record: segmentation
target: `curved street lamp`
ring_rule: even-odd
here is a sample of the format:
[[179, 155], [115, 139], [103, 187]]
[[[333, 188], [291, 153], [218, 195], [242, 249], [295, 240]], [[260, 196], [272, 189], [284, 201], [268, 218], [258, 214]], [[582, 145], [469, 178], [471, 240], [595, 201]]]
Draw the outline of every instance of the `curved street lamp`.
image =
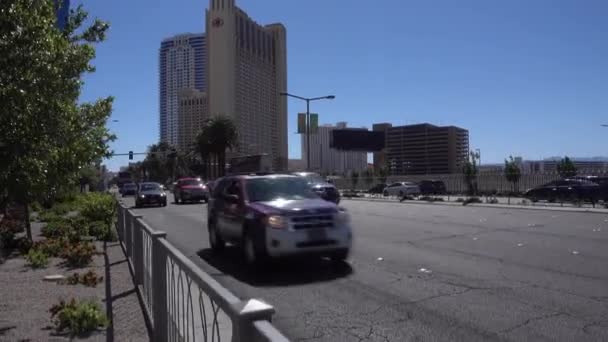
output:
[[306, 102], [307, 106], [306, 117], [306, 123], [307, 157], [307, 170], [310, 170], [310, 108], [310, 102], [320, 100], [331, 100], [335, 99], [335, 95], [328, 95], [319, 97], [309, 98], [299, 96], [287, 93], [288, 92], [281, 92], [280, 95], [295, 98]]

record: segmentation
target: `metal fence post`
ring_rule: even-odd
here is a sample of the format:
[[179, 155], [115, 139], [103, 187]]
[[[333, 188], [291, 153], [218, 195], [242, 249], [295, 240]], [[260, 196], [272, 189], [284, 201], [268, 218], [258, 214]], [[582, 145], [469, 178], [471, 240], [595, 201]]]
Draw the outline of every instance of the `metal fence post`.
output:
[[240, 302], [234, 305], [236, 310], [234, 311], [238, 313], [234, 319], [232, 324], [233, 328], [232, 341], [235, 342], [256, 341], [252, 338], [255, 337], [253, 326], [254, 321], [265, 320], [270, 322], [275, 310], [271, 305], [255, 299], [251, 299], [249, 300]]
[[154, 232], [152, 235], [152, 282], [153, 286], [152, 295], [153, 336], [153, 341], [158, 342], [163, 342], [167, 340], [168, 332], [167, 292], [167, 282], [166, 265], [167, 251], [164, 247], [161, 242], [166, 236], [166, 232]]
[[133, 248], [132, 243], [133, 220], [134, 222], [133, 214], [131, 214], [128, 210], [127, 213], [126, 217], [125, 234], [125, 243], [127, 258], [129, 258], [133, 263], [132, 254], [132, 250]]
[[136, 285], [140, 285], [143, 284], [144, 261], [143, 258], [143, 235], [142, 228], [138, 221], [143, 216], [137, 215], [133, 217], [133, 254], [134, 278]]

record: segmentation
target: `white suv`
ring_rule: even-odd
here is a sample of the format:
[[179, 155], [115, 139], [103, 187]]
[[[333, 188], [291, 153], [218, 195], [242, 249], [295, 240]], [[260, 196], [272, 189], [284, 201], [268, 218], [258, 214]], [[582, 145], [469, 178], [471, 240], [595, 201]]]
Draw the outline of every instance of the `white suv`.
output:
[[385, 188], [383, 192], [384, 196], [399, 196], [399, 197], [420, 195], [420, 190], [419, 186], [415, 183], [411, 182], [397, 182], [389, 185]]

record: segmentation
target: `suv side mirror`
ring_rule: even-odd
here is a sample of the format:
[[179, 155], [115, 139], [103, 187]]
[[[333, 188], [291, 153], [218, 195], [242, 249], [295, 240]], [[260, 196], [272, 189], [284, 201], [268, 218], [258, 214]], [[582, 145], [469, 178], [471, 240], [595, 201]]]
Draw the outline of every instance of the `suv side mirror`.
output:
[[235, 204], [239, 202], [239, 196], [237, 195], [231, 194], [229, 195], [225, 195], [224, 198], [226, 202], [233, 204]]

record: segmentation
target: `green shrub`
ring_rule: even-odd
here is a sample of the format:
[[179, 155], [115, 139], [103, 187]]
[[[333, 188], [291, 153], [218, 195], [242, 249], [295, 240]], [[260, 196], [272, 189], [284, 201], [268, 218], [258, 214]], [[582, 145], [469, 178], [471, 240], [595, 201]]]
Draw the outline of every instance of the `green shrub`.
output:
[[77, 336], [83, 336], [108, 325], [108, 321], [105, 315], [99, 307], [97, 303], [88, 301], [78, 302], [72, 298], [69, 302], [61, 301], [59, 304], [55, 305], [49, 310], [51, 314], [51, 319], [54, 319], [55, 328], [58, 333], [69, 333], [72, 337]]
[[30, 206], [31, 211], [36, 212], [40, 212], [44, 209], [43, 208], [40, 203], [36, 202], [33, 202]]
[[68, 239], [64, 237], [59, 237], [61, 238], [49, 239], [35, 242], [31, 247], [42, 251], [46, 254], [52, 257], [61, 257], [66, 249], [68, 248], [69, 243]]
[[8, 218], [6, 218], [0, 222], [0, 244], [3, 248], [8, 249], [13, 249], [18, 247], [17, 243], [16, 234], [20, 233], [24, 231], [24, 224], [21, 220]]
[[67, 278], [61, 282], [62, 284], [75, 285], [81, 284], [90, 287], [95, 287], [103, 281], [103, 277], [97, 275], [94, 271], [90, 270], [83, 274], [75, 273]]
[[86, 218], [79, 216], [74, 216], [76, 217], [60, 218], [49, 222], [40, 230], [43, 236], [50, 239], [62, 237], [66, 237], [73, 241], [79, 241], [84, 236], [88, 236], [89, 232], [89, 224]]
[[62, 219], [61, 215], [58, 215], [57, 213], [50, 210], [45, 210], [41, 212], [40, 212], [38, 216], [38, 220], [42, 222], [49, 222], [58, 220]]
[[81, 209], [81, 214], [90, 221], [103, 221], [109, 224], [111, 223], [113, 218], [115, 205], [114, 199], [111, 195], [103, 193], [89, 193], [82, 198]]
[[66, 260], [66, 264], [70, 267], [82, 267], [86, 266], [90, 264], [93, 256], [96, 252], [95, 246], [89, 242], [72, 242], [67, 245], [63, 251], [61, 257]]
[[94, 221], [89, 223], [89, 234], [95, 238], [100, 241], [107, 241], [112, 242], [117, 240], [117, 236], [111, 224], [104, 221]]
[[42, 250], [31, 248], [26, 256], [26, 259], [29, 263], [32, 268], [43, 268], [47, 266], [48, 264], [48, 255], [43, 252]]

